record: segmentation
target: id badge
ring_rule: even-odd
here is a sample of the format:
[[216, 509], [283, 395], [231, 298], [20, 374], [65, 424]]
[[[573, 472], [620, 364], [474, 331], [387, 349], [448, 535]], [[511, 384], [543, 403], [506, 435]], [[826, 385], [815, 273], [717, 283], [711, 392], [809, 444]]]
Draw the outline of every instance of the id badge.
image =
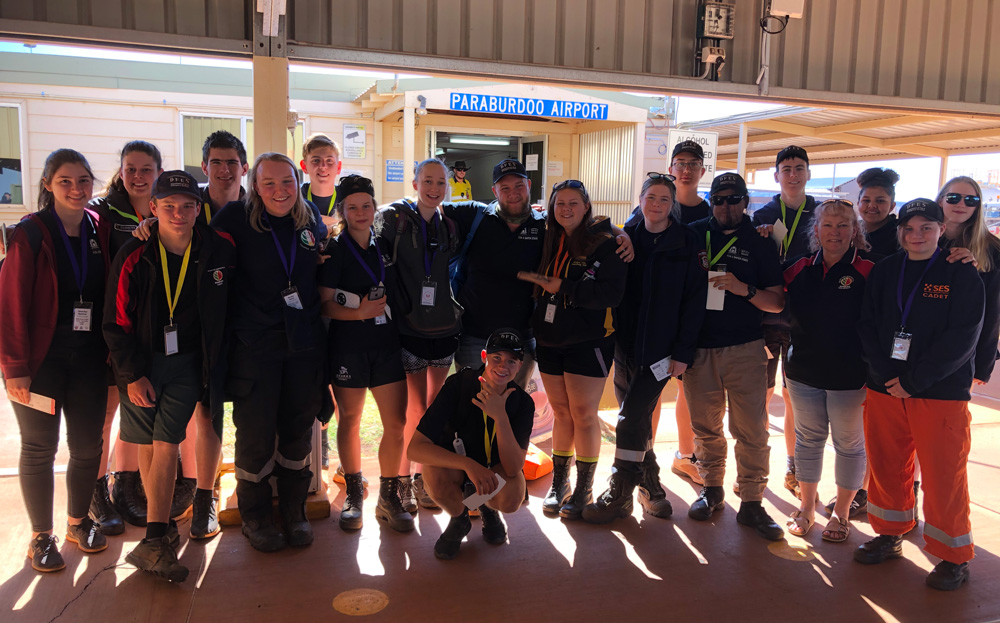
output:
[[178, 326], [173, 324], [164, 327], [164, 351], [167, 356], [173, 355], [179, 353], [178, 340]]
[[912, 338], [912, 333], [896, 332], [894, 335], [891, 354], [891, 358], [902, 361], [907, 361]]
[[456, 453], [460, 456], [466, 456], [466, 452], [463, 440], [457, 436], [456, 432], [456, 436], [453, 442], [453, 446]]
[[79, 301], [73, 305], [73, 331], [90, 332], [92, 328], [92, 319], [93, 303], [89, 302]]
[[556, 310], [556, 305], [550, 302], [546, 306], [544, 321], [547, 323], [553, 323], [555, 318]]
[[287, 306], [294, 309], [302, 310], [303, 308], [298, 294], [297, 287], [293, 286], [281, 292], [281, 295], [286, 305]]
[[650, 368], [654, 376], [657, 381], [662, 381], [670, 376], [669, 370], [671, 361], [671, 357], [666, 357], [652, 364]]
[[387, 321], [386, 315], [382, 314], [374, 318], [376, 326], [377, 325], [385, 325]]
[[426, 280], [422, 283], [421, 292], [421, 306], [433, 307], [435, 305], [436, 297], [436, 282]]

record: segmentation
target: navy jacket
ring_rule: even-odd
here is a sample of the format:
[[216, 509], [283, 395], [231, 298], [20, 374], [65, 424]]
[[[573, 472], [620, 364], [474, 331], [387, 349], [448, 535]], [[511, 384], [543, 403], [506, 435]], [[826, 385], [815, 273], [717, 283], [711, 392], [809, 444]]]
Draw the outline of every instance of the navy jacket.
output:
[[886, 223], [878, 229], [872, 232], [865, 232], [865, 238], [871, 246], [870, 252], [876, 261], [894, 254], [900, 249], [897, 236], [897, 216], [894, 214], [890, 214]]
[[[812, 196], [807, 195], [804, 208], [790, 243], [787, 249], [783, 246], [779, 248], [779, 257], [782, 262], [787, 258], [794, 258], [810, 254], [810, 234], [816, 202]], [[773, 224], [782, 219], [781, 210], [781, 194], [775, 194], [771, 201], [755, 211], [752, 216], [752, 223], [754, 227], [766, 224]], [[787, 330], [789, 326], [788, 312], [787, 308], [781, 312], [764, 314], [763, 325], [777, 325]], [[795, 221], [798, 206], [786, 206], [786, 218], [783, 223], [790, 231]]]

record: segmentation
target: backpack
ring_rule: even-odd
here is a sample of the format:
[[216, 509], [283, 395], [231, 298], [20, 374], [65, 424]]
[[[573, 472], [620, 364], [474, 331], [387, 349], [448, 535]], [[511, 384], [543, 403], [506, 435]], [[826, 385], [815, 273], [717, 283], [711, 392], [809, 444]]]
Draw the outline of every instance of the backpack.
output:
[[[392, 248], [392, 264], [396, 263], [399, 242], [406, 233], [410, 234], [414, 248], [417, 247], [416, 235], [416, 230], [412, 225], [409, 218], [401, 216], [396, 219], [395, 235]], [[455, 222], [442, 214], [442, 221], [446, 226], [448, 233], [448, 239], [444, 247], [454, 250], [457, 246], [458, 233]], [[415, 203], [407, 199], [390, 205], [398, 210], [403, 209], [417, 210]]]
[[476, 214], [460, 251], [449, 260], [449, 277], [453, 294], [457, 297], [459, 292], [467, 279], [467, 266], [465, 260], [469, 246], [475, 234], [485, 215], [485, 210], [477, 209]]

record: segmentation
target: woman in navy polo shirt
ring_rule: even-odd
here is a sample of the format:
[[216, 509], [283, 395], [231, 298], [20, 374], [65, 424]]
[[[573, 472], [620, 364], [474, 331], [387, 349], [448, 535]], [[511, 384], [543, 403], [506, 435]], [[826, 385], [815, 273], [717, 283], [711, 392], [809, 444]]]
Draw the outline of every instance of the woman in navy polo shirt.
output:
[[331, 318], [328, 346], [333, 387], [339, 411], [337, 435], [338, 452], [344, 468], [347, 494], [339, 522], [343, 530], [354, 530], [362, 528], [363, 488], [360, 459], [360, 421], [364, 407], [366, 390], [371, 389], [379, 409], [383, 432], [379, 448], [381, 475], [376, 518], [398, 531], [410, 531], [414, 528], [413, 517], [403, 508], [399, 494], [399, 467], [402, 460], [407, 390], [397, 323], [409, 310], [396, 288], [396, 269], [391, 256], [391, 241], [381, 235], [381, 216], [376, 210], [373, 184], [368, 178], [352, 175], [342, 179], [337, 187], [335, 209], [342, 227], [328, 249], [330, 255], [319, 272], [324, 315]]
[[791, 344], [786, 371], [787, 383], [795, 413], [795, 452], [796, 472], [802, 493], [799, 509], [791, 513], [787, 526], [790, 534], [805, 537], [815, 522], [816, 495], [828, 431], [832, 431], [836, 455], [835, 474], [838, 492], [831, 517], [822, 535], [824, 540], [841, 543], [848, 538], [850, 505], [863, 481], [866, 465], [863, 419], [865, 372], [861, 343], [857, 330], [867, 277], [874, 264], [858, 252], [868, 248], [861, 224], [850, 201], [827, 200], [815, 209], [809, 247], [816, 253], [788, 261], [784, 273], [786, 308], [790, 312]]

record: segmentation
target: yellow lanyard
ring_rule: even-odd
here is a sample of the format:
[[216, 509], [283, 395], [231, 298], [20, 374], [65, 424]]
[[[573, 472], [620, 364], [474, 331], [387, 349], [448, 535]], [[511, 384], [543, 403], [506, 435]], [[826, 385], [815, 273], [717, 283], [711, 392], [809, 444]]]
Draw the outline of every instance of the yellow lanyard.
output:
[[[792, 240], [801, 216], [808, 199], [805, 199], [800, 206], [792, 226], [787, 233], [783, 243], [782, 255], [787, 254], [789, 246]], [[779, 198], [781, 209], [782, 221], [787, 227], [786, 212], [786, 206], [783, 199]]]
[[211, 218], [211, 211], [209, 202], [205, 202], [204, 205], [204, 210], [206, 219], [206, 223], [210, 224]]
[[712, 254], [710, 236], [710, 232], [706, 229], [706, 246], [709, 262], [709, 268], [715, 265], [734, 243], [738, 239], [735, 235], [720, 251], [713, 259]]
[[158, 242], [164, 284], [170, 319], [170, 325], [174, 325], [173, 318], [175, 309], [181, 293], [185, 278], [192, 245], [190, 241], [184, 253], [176, 290], [174, 294], [171, 294], [170, 282], [166, 251], [161, 242]]
[[492, 433], [492, 437], [489, 432], [488, 421], [486, 413], [483, 413], [484, 423], [484, 439], [485, 451], [487, 459], [487, 467], [492, 466], [492, 444], [496, 437], [496, 425], [494, 424], [493, 432]]
[[[328, 216], [331, 216], [335, 202], [336, 194], [336, 189], [333, 194], [330, 198], [329, 204], [325, 214]], [[313, 197], [311, 185], [307, 193], [307, 199], [311, 202], [313, 201]]]

